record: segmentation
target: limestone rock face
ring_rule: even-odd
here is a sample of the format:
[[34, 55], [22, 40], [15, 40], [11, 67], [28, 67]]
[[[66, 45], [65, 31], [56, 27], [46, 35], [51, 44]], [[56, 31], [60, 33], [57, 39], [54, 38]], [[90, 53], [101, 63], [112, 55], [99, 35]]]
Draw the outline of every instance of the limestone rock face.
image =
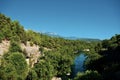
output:
[[4, 40], [0, 43], [0, 56], [1, 56], [6, 52], [8, 52], [10, 44], [10, 41]]
[[[39, 50], [39, 46], [34, 44], [32, 45], [30, 45], [30, 41], [29, 43], [28, 41], [26, 45], [22, 43], [20, 45], [21, 48], [26, 57], [26, 60], [29, 66], [30, 65], [32, 68], [36, 62], [37, 64], [38, 59], [41, 54], [40, 55], [41, 52]], [[10, 41], [6, 40], [3, 40], [0, 44], [0, 56], [1, 56], [6, 52], [8, 52], [10, 45]]]
[[28, 64], [29, 62], [29, 64], [32, 68], [34, 64], [37, 63], [38, 59], [40, 55], [39, 46], [34, 44], [32, 45], [30, 45], [30, 41], [29, 43], [28, 41], [26, 45], [22, 43], [21, 44], [22, 51], [26, 53], [27, 59], [26, 58], [27, 62]]
[[53, 77], [52, 80], [63, 80], [59, 77]]

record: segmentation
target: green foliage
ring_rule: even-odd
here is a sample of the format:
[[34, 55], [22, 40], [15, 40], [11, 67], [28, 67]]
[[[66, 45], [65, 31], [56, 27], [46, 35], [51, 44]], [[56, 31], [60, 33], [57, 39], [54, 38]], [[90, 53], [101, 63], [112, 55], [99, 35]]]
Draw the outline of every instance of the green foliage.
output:
[[31, 30], [27, 30], [26, 32], [27, 36], [27, 40], [34, 43], [35, 44], [40, 45], [41, 43], [41, 39], [40, 34], [35, 32]]
[[57, 52], [49, 52], [45, 53], [45, 59], [49, 61], [51, 61], [49, 62], [53, 65], [56, 72], [55, 73], [54, 71], [55, 75], [60, 76], [65, 76], [66, 74], [71, 72], [71, 67], [69, 67], [73, 64], [73, 60], [69, 54], [68, 56], [65, 52], [63, 53], [62, 51], [60, 52], [55, 51]]
[[49, 61], [46, 62], [43, 60], [42, 59], [39, 63], [34, 66], [34, 70], [35, 70], [39, 79], [40, 80], [51, 80], [52, 76], [53, 78], [54, 73], [54, 69], [52, 65], [51, 65]]
[[2, 35], [2, 37], [0, 39], [5, 39], [10, 40], [14, 37], [12, 36], [17, 36], [16, 40], [17, 39], [21, 39], [19, 40], [23, 41], [25, 37], [25, 32], [24, 28], [20, 25], [18, 21], [13, 21], [12, 23], [11, 19], [2, 14], [0, 14], [0, 35]]
[[45, 48], [41, 47], [40, 46], [39, 51], [41, 51], [42, 55], [44, 53], [44, 49]]
[[74, 80], [102, 80], [102, 76], [96, 71], [86, 70], [88, 71], [83, 72], [85, 73], [80, 72], [78, 73]]
[[57, 74], [61, 76], [67, 75], [67, 73], [71, 73], [71, 67], [70, 67], [72, 64], [72, 58], [71, 60], [70, 56], [64, 55], [66, 56], [62, 56], [58, 63], [59, 66], [57, 67], [58, 73]]
[[10, 44], [10, 46], [9, 51], [12, 52], [22, 52], [21, 48], [18, 42], [16, 42], [12, 40]]
[[37, 73], [36, 74], [35, 70], [31, 69], [30, 71], [29, 69], [29, 72], [27, 76], [26, 80], [38, 80]]
[[118, 45], [119, 39], [119, 35], [117, 33], [116, 35], [111, 38], [112, 39], [107, 40], [103, 40], [102, 42], [103, 48], [106, 48], [110, 51], [115, 50], [115, 49], [119, 44]]
[[1, 64], [0, 69], [0, 79], [5, 80], [17, 80], [17, 77], [15, 76], [17, 76], [15, 67], [10, 63], [5, 63], [5, 65], [3, 67]]
[[[88, 80], [89, 78], [93, 80], [101, 80], [100, 73], [104, 76], [104, 79], [109, 80], [107, 79], [111, 80], [106, 76], [112, 76], [112, 72], [114, 75], [113, 79], [114, 78], [115, 78], [116, 74], [119, 73], [120, 69], [119, 70], [120, 64], [120, 39], [120, 35], [118, 34], [117, 34], [110, 39], [101, 41], [102, 42], [88, 42], [77, 40], [72, 40], [66, 39], [59, 37], [53, 37], [40, 33], [35, 32], [31, 30], [24, 30], [24, 27], [17, 21], [12, 21], [8, 16], [7, 18], [4, 14], [0, 14], [0, 42], [2, 42], [2, 40], [9, 40], [11, 41], [9, 50], [9, 54], [4, 55], [1, 60], [0, 65], [0, 79], [7, 80], [25, 80], [25, 79], [29, 80], [33, 80], [33, 79], [37, 80], [38, 78], [41, 80], [49, 80], [54, 76], [64, 77], [65, 78], [67, 73], [71, 73], [71, 65], [73, 64], [73, 60], [76, 55], [85, 49], [89, 49], [90, 51], [85, 53], [88, 56], [85, 62], [85, 66], [87, 69], [94, 70], [98, 70], [96, 71], [87, 71], [84, 73], [79, 73], [78, 77], [74, 79]], [[25, 60], [24, 56], [22, 54], [17, 52], [22, 52], [20, 45], [21, 42], [25, 44], [26, 44], [27, 41], [29, 41], [31, 46], [35, 44], [38, 45], [39, 45], [40, 49], [39, 49], [43, 55], [40, 58], [38, 64], [37, 62], [32, 70], [31, 68], [28, 74], [28, 67]], [[24, 49], [24, 54], [27, 55], [26, 51]], [[120, 79], [115, 79], [117, 80], [119, 80]], [[113, 78], [111, 77], [110, 77], [111, 79]], [[26, 77], [27, 75], [27, 79]]]
[[95, 48], [95, 50], [98, 54], [99, 50], [100, 52], [102, 48], [102, 44], [100, 43], [99, 42]]
[[96, 53], [94, 53], [92, 54], [87, 55], [87, 57], [85, 61], [84, 65], [87, 69], [91, 69], [91, 67], [95, 68], [93, 67], [95, 66], [89, 66], [94, 63], [93, 62], [101, 58], [102, 56]]
[[0, 44], [4, 38], [3, 34], [4, 33], [0, 32]]
[[28, 72], [28, 68], [27, 64], [25, 60], [25, 57], [21, 54], [23, 53], [14, 52], [16, 53], [11, 53], [5, 54], [4, 58], [2, 60], [0, 67], [1, 68], [0, 71], [0, 75], [1, 77], [0, 78], [4, 80], [20, 80], [18, 79], [23, 80], [25, 80], [26, 77]]
[[[7, 58], [11, 60], [8, 60], [14, 65], [16, 70], [17, 70], [17, 74], [21, 77], [23, 77], [23, 80], [26, 76], [28, 71], [28, 67], [26, 62], [25, 59], [25, 57], [21, 54], [23, 53], [19, 53], [18, 52], [14, 53], [10, 53], [12, 54]], [[22, 73], [22, 74], [21, 75], [21, 73]]]
[[21, 41], [24, 41], [25, 36], [26, 38], [26, 33], [23, 27], [23, 26], [20, 25], [18, 21], [14, 21], [12, 22], [14, 26], [14, 28], [12, 25], [13, 35], [15, 35], [19, 37]]
[[99, 71], [102, 75], [104, 80], [119, 80], [120, 78], [119, 79], [119, 74], [118, 74], [120, 70], [120, 57], [119, 59], [120, 55], [120, 45], [119, 43], [120, 35], [116, 34], [118, 35], [113, 36], [111, 39], [107, 40], [104, 40], [100, 43], [102, 43], [102, 47], [98, 45], [97, 46], [98, 48], [102, 48], [101, 49], [97, 51], [101, 57], [98, 58], [96, 57], [95, 56], [96, 59], [93, 58], [95, 57], [89, 57], [90, 58], [86, 60], [88, 61], [87, 64], [87, 69], [95, 70]]
[[102, 43], [102, 47], [104, 48], [108, 48], [110, 44], [109, 40], [103, 40]]

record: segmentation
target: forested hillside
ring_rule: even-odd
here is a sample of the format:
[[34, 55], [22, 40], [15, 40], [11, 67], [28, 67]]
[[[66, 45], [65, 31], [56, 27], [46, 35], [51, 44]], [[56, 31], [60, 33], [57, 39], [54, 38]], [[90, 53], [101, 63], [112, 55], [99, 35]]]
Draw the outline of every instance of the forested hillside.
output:
[[108, 39], [104, 40], [95, 47], [95, 51], [101, 56], [99, 58], [95, 58], [91, 56], [91, 60], [89, 57], [88, 60], [86, 60], [86, 65], [87, 69], [93, 70], [97, 70], [102, 76], [103, 79], [106, 80], [120, 80], [120, 35], [115, 34], [117, 35], [114, 36], [110, 38], [112, 39]]
[[[8, 16], [7, 18], [4, 14], [0, 14], [0, 65], [0, 80], [50, 80], [54, 78], [55, 77], [59, 78], [63, 80], [110, 80], [114, 80], [113, 77], [116, 80], [119, 80], [120, 70], [120, 58], [119, 60], [120, 54], [120, 35], [116, 35], [112, 37], [112, 38], [108, 40], [98, 41], [92, 41], [88, 42], [88, 41], [75, 40], [65, 39], [61, 37], [55, 37], [40, 33], [36, 32], [32, 30], [25, 30], [23, 26], [17, 21], [12, 21]], [[81, 52], [84, 51], [87, 58], [84, 65], [87, 71], [78, 73], [78, 74], [75, 78], [71, 78], [71, 74], [72, 72], [71, 68], [73, 64], [75, 56], [77, 56]], [[86, 49], [90, 49], [87, 52]], [[29, 59], [29, 62], [26, 61]]]

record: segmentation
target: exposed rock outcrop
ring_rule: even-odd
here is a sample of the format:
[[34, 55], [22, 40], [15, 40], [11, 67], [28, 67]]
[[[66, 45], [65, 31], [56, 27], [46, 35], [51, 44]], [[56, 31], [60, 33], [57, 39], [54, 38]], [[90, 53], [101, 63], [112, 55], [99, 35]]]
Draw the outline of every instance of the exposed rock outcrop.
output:
[[0, 55], [1, 57], [4, 53], [8, 52], [10, 45], [10, 41], [4, 40], [0, 43]]
[[59, 77], [53, 77], [52, 80], [63, 80]]
[[28, 41], [26, 45], [22, 43], [21, 44], [21, 48], [22, 50], [25, 54], [27, 58], [26, 59], [27, 62], [32, 68], [36, 62], [37, 64], [38, 59], [40, 55], [39, 46], [34, 44], [32, 45], [30, 45], [30, 41], [29, 43]]
[[[27, 60], [28, 65], [30, 65], [30, 67], [33, 67], [35, 63], [37, 63], [39, 56], [41, 55], [39, 50], [39, 46], [34, 44], [32, 45], [30, 45], [30, 41], [29, 43], [28, 41], [26, 45], [22, 43], [20, 45], [21, 48], [26, 57], [26, 62]], [[6, 52], [8, 52], [10, 45], [10, 41], [6, 40], [3, 40], [0, 44], [0, 56], [1, 56]]]

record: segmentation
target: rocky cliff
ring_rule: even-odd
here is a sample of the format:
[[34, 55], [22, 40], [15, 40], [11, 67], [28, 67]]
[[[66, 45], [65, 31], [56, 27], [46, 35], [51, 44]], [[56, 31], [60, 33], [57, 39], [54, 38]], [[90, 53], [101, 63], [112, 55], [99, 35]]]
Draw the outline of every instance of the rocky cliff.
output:
[[[21, 42], [20, 46], [23, 52], [26, 57], [26, 60], [29, 66], [32, 67], [33, 67], [36, 62], [37, 64], [38, 59], [40, 55], [39, 46], [34, 44], [32, 45], [30, 45], [30, 41], [29, 43], [28, 41], [26, 45], [22, 43]], [[1, 56], [5, 53], [9, 51], [10, 43], [11, 42], [7, 40], [3, 40], [0, 44], [0, 56]]]

